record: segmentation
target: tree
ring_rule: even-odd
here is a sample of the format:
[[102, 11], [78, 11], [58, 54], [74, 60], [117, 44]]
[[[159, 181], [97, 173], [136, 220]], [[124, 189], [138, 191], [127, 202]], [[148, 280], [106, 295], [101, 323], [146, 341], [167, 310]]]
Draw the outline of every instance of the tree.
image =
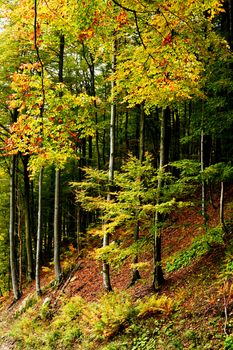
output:
[[[28, 257], [30, 257], [30, 214], [28, 210], [30, 180], [43, 169], [50, 179], [44, 178], [46, 186], [50, 180], [49, 193], [44, 194], [51, 204], [54, 193], [52, 167], [56, 169], [56, 197], [54, 209], [43, 210], [43, 220], [45, 230], [42, 249], [46, 249], [51, 255], [52, 243], [56, 245], [60, 237], [67, 235], [73, 243], [74, 230], [68, 222], [74, 212], [73, 203], [68, 203], [71, 196], [67, 185], [79, 172], [79, 181], [83, 178], [84, 170], [76, 170], [78, 158], [81, 168], [87, 164], [98, 168], [102, 177], [102, 169], [108, 169], [107, 185], [101, 193], [108, 197], [108, 204], [101, 197], [102, 208], [98, 208], [97, 213], [89, 214], [78, 210], [78, 226], [86, 229], [91, 221], [104, 218], [103, 232], [106, 233], [104, 251], [111, 249], [109, 237], [114, 236], [111, 225], [116, 229], [130, 222], [135, 229], [135, 242], [142, 234], [142, 217], [147, 220], [145, 205], [149, 205], [149, 190], [144, 193], [141, 187], [146, 175], [133, 174], [138, 198], [133, 198], [135, 207], [131, 209], [135, 216], [136, 223], [126, 209], [121, 213], [118, 204], [125, 206], [130, 204], [123, 196], [122, 192], [132, 195], [115, 177], [116, 170], [127, 173], [133, 187], [129, 171], [122, 167], [129, 151], [138, 156], [143, 170], [144, 151], [152, 151], [154, 156], [153, 165], [158, 174], [154, 176], [155, 186], [149, 185], [154, 198], [150, 197], [153, 205], [147, 212], [155, 216], [154, 227], [154, 250], [155, 254], [154, 285], [162, 283], [162, 271], [155, 270], [161, 265], [160, 229], [163, 222], [163, 206], [169, 206], [170, 200], [166, 186], [169, 176], [163, 167], [170, 161], [186, 155], [196, 160], [200, 155], [200, 134], [204, 130], [204, 142], [210, 140], [204, 152], [205, 167], [210, 156], [212, 162], [224, 162], [223, 155], [231, 152], [225, 147], [230, 143], [231, 113], [231, 95], [232, 89], [229, 50], [225, 41], [217, 33], [223, 17], [221, 3], [217, 1], [164, 1], [126, 0], [100, 1], [92, 0], [63, 2], [50, 0], [45, 3], [34, 3], [34, 8], [29, 0], [1, 5], [6, 17], [0, 36], [1, 121], [1, 132], [2, 152], [12, 157], [20, 154], [24, 162], [25, 202], [25, 223], [21, 228], [23, 241], [27, 242]], [[7, 116], [16, 110], [18, 119], [12, 123], [9, 134]], [[58, 197], [60, 181], [65, 182], [66, 198]], [[106, 289], [111, 289], [108, 267], [104, 273]], [[135, 259], [134, 270], [137, 275], [139, 251], [129, 257]], [[40, 241], [40, 205], [38, 200], [38, 236]], [[218, 152], [219, 160], [213, 158], [220, 144], [222, 152]], [[120, 215], [119, 221], [112, 217], [111, 212]], [[203, 102], [205, 107], [201, 117], [200, 106]], [[179, 178], [179, 170], [173, 170], [175, 175]], [[109, 163], [105, 164], [109, 148]], [[55, 249], [57, 262], [60, 253]], [[187, 146], [180, 144], [180, 136]], [[40, 188], [34, 190], [36, 195], [40, 193]], [[61, 220], [61, 230], [59, 228], [58, 216]], [[111, 133], [106, 132], [111, 123]], [[54, 223], [49, 222], [54, 213]], [[59, 215], [59, 201], [62, 205]], [[40, 255], [37, 250], [37, 264]], [[145, 193], [148, 199], [141, 198]], [[55, 235], [51, 235], [53, 228]]]

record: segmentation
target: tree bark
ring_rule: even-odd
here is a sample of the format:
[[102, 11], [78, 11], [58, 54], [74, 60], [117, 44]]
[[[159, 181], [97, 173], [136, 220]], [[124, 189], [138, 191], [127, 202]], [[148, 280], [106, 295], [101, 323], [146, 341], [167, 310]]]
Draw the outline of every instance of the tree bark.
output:
[[[109, 188], [111, 188], [113, 182], [114, 176], [114, 169], [115, 147], [115, 134], [116, 112], [116, 105], [113, 96], [113, 92], [115, 87], [115, 83], [114, 78], [111, 83], [111, 87], [112, 99], [111, 108], [110, 131], [110, 140], [109, 161], [109, 165], [108, 178]], [[105, 262], [104, 261], [102, 270], [103, 276], [103, 285], [106, 291], [111, 291], [112, 289], [110, 278], [110, 270], [109, 266], [110, 265]], [[115, 71], [116, 65], [116, 42], [115, 37], [113, 42], [112, 63], [112, 73], [116, 72]], [[109, 234], [106, 234], [103, 239], [103, 247], [105, 247], [109, 245]], [[110, 193], [109, 192], [107, 200], [111, 199]]]
[[59, 282], [61, 278], [61, 274], [60, 255], [60, 205], [60, 169], [56, 169], [55, 172], [55, 188], [54, 209], [54, 260], [55, 278], [57, 282]]
[[27, 281], [31, 281], [35, 278], [33, 262], [32, 243], [31, 227], [30, 220], [30, 185], [29, 181], [28, 164], [28, 157], [23, 155], [22, 159], [24, 168], [24, 206], [25, 228], [25, 238], [26, 244], [27, 266]]
[[[200, 155], [201, 165], [201, 172], [205, 171], [204, 170], [204, 132], [202, 128], [201, 133], [200, 147], [201, 149]], [[206, 181], [202, 180], [201, 193], [201, 212], [203, 217], [205, 218], [205, 182]]]
[[77, 251], [79, 255], [81, 251], [81, 242], [80, 238], [81, 232], [81, 208], [79, 204], [77, 204], [76, 213], [76, 219], [77, 219], [76, 223], [77, 227], [76, 226], [77, 232], [76, 240], [77, 246]]
[[[200, 142], [200, 155], [201, 169], [201, 173], [203, 173], [205, 166], [205, 162], [204, 151], [205, 153], [204, 146], [204, 131], [203, 127], [204, 117], [204, 102], [202, 102], [202, 126]], [[205, 191], [206, 189], [205, 180], [202, 180], [201, 191], [201, 212], [204, 219], [204, 223], [206, 224], [207, 218], [205, 204], [205, 198], [206, 196]]]
[[41, 167], [39, 176], [38, 193], [38, 220], [37, 235], [36, 254], [36, 291], [38, 295], [41, 295], [40, 278], [40, 264], [41, 244], [41, 239], [42, 219], [42, 186], [43, 172], [43, 168]]
[[21, 292], [22, 288], [22, 264], [23, 246], [22, 238], [21, 223], [21, 210], [18, 198], [17, 201], [18, 205], [17, 210], [17, 216], [18, 228], [17, 232], [18, 238], [19, 250], [19, 254], [18, 271], [18, 281], [19, 289]]
[[222, 180], [221, 185], [220, 200], [220, 225], [225, 229], [224, 213], [224, 183]]
[[18, 284], [17, 268], [16, 259], [17, 254], [15, 246], [15, 226], [16, 210], [15, 206], [16, 200], [15, 176], [16, 172], [16, 155], [13, 155], [12, 158], [11, 162], [10, 175], [10, 218], [9, 231], [10, 253], [10, 258], [11, 276], [14, 299], [17, 300], [20, 298], [20, 292]]
[[[61, 278], [61, 274], [60, 253], [60, 169], [56, 167], [55, 172], [55, 184], [54, 207], [54, 262], [55, 278], [57, 282], [59, 282]], [[59, 54], [59, 70], [58, 75], [59, 83], [63, 83], [63, 76], [64, 58], [65, 38], [63, 34], [60, 35]], [[61, 92], [61, 96], [62, 98], [62, 94]]]
[[128, 109], [127, 111], [126, 109], [125, 116], [125, 133], [124, 137], [125, 141], [125, 146], [126, 154], [128, 153], [129, 149], [128, 131], [129, 117]]
[[[155, 291], [159, 289], [164, 280], [162, 268], [161, 263], [161, 227], [160, 229], [161, 221], [161, 215], [157, 209], [155, 213], [154, 232], [154, 246], [153, 261], [154, 265], [153, 280], [153, 287]], [[160, 158], [159, 169], [157, 189], [157, 194], [156, 205], [160, 204], [160, 199], [162, 187], [162, 180], [163, 168], [165, 164], [165, 140], [166, 118], [166, 110], [163, 110], [162, 113], [160, 128]]]
[[[139, 160], [141, 164], [143, 161], [144, 153], [145, 125], [145, 116], [144, 107], [145, 106], [141, 105], [140, 112], [139, 131]], [[141, 277], [139, 272], [137, 268], [134, 268], [132, 274], [132, 279], [130, 284], [131, 286], [135, 284], [137, 280], [139, 280]], [[139, 220], [137, 220], [134, 232], [134, 241], [135, 243], [138, 241], [139, 237], [140, 230], [139, 225]], [[136, 255], [133, 261], [134, 265], [138, 263], [138, 256]]]
[[[98, 124], [98, 117], [96, 100], [94, 100], [95, 116], [96, 132], [95, 132], [96, 150], [97, 165], [97, 169], [100, 169], [100, 159], [99, 140], [99, 134], [97, 126]], [[94, 60], [91, 54], [90, 53], [91, 64], [88, 64], [91, 77], [91, 96], [95, 97], [96, 96], [95, 79], [95, 69]]]

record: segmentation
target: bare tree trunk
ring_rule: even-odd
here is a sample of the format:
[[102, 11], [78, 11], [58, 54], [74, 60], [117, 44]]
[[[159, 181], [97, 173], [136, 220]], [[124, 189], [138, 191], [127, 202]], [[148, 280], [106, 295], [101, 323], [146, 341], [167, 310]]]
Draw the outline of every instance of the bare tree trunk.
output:
[[[204, 116], [204, 102], [202, 102], [202, 126], [200, 144], [200, 155], [201, 169], [201, 173], [203, 173], [204, 169], [204, 132], [203, 128]], [[204, 219], [205, 224], [206, 224], [207, 216], [206, 217], [205, 199], [205, 182], [206, 181], [202, 180], [201, 193], [201, 212]]]
[[[54, 208], [54, 262], [55, 278], [57, 282], [59, 282], [61, 278], [61, 274], [60, 253], [60, 169], [56, 168], [55, 173], [55, 185]], [[64, 82], [63, 81], [63, 76], [64, 58], [65, 38], [63, 34], [61, 34], [59, 38], [60, 38], [59, 49], [59, 65], [58, 78], [60, 83]], [[61, 95], [62, 97], [62, 92]]]
[[[98, 169], [100, 169], [100, 159], [99, 140], [99, 134], [97, 126], [98, 124], [98, 117], [96, 100], [94, 100], [95, 115], [96, 131], [95, 135], [96, 147], [97, 168]], [[90, 73], [91, 75], [91, 96], [96, 96], [95, 79], [95, 69], [94, 60], [91, 54], [90, 53], [91, 64], [88, 64]]]
[[[116, 112], [116, 105], [114, 100], [113, 98], [111, 105], [111, 110], [110, 131], [110, 141], [109, 162], [109, 168], [108, 177], [109, 187], [111, 188], [113, 182], [114, 176], [114, 169], [115, 147], [115, 134]], [[110, 265], [105, 262], [104, 261], [102, 270], [103, 276], [103, 285], [106, 291], [111, 291], [112, 289], [110, 279], [110, 270], [109, 266]], [[116, 42], [115, 38], [113, 43], [112, 64], [112, 70], [113, 74], [115, 72], [116, 64]], [[103, 247], [105, 247], [109, 245], [109, 234], [106, 234], [103, 239]], [[116, 81], [112, 80], [111, 85], [111, 90], [112, 94], [115, 87], [115, 82]], [[107, 199], [109, 200], [111, 199], [110, 194], [109, 194]]]
[[60, 220], [60, 173], [60, 169], [56, 169], [55, 172], [55, 188], [54, 209], [54, 260], [55, 278], [57, 282], [59, 282], [61, 277], [60, 253], [60, 224], [59, 226]]
[[77, 236], [76, 240], [77, 244], [77, 248], [78, 254], [80, 254], [81, 248], [80, 233], [81, 235], [81, 208], [79, 204], [77, 204], [77, 210], [76, 215], [77, 223], [76, 221], [77, 229]]
[[35, 278], [34, 271], [33, 261], [32, 244], [31, 226], [30, 221], [30, 202], [29, 204], [30, 198], [30, 187], [28, 169], [28, 158], [29, 157], [26, 156], [22, 157], [22, 158], [24, 169], [24, 206], [25, 228], [25, 239], [26, 243], [27, 265], [27, 281], [31, 281]]
[[42, 217], [42, 186], [43, 172], [43, 168], [41, 167], [39, 176], [38, 193], [38, 220], [37, 235], [36, 254], [36, 291], [38, 295], [41, 295], [40, 278], [40, 264], [41, 244], [41, 237]]
[[220, 201], [220, 225], [225, 229], [224, 213], [224, 183], [222, 180], [221, 185]]
[[[139, 134], [139, 159], [141, 164], [143, 162], [144, 152], [144, 147], [145, 121], [145, 116], [144, 107], [142, 104], [140, 109]], [[137, 280], [139, 280], [141, 277], [139, 272], [137, 268], [134, 268], [133, 271], [132, 276], [132, 280], [130, 284], [131, 286], [135, 284]], [[134, 241], [135, 243], [138, 241], [139, 237], [140, 230], [139, 225], [139, 220], [137, 220], [136, 225], [134, 232]], [[133, 261], [134, 265], [138, 263], [138, 256], [136, 255]]]
[[145, 116], [144, 107], [145, 106], [141, 105], [140, 114], [140, 119], [139, 136], [139, 159], [142, 164], [144, 156], [144, 152], [145, 134]]
[[[201, 193], [201, 212], [203, 217], [205, 218], [205, 184], [204, 180], [202, 180]], [[201, 134], [201, 158], [200, 156], [201, 164], [201, 172], [205, 171], [204, 170], [204, 132], [202, 129]]]
[[14, 155], [13, 154], [11, 162], [10, 175], [10, 218], [9, 231], [10, 253], [10, 258], [11, 276], [14, 299], [17, 300], [20, 298], [20, 292], [18, 284], [17, 268], [16, 259], [17, 254], [15, 246], [15, 224], [16, 210], [15, 206], [16, 200], [15, 190], [16, 192], [15, 185], [16, 163], [16, 156]]
[[128, 133], [128, 129], [129, 115], [128, 110], [126, 110], [125, 115], [125, 133], [124, 137], [125, 141], [125, 147], [126, 153], [128, 153], [129, 147]]
[[19, 268], [18, 266], [19, 274], [18, 281], [19, 287], [20, 292], [22, 289], [22, 261], [23, 247], [22, 240], [21, 223], [21, 210], [20, 205], [18, 200], [17, 199], [18, 205], [17, 211], [18, 221], [18, 230], [17, 230], [19, 245]]
[[[164, 280], [162, 268], [161, 263], [161, 230], [160, 226], [161, 222], [161, 214], [156, 210], [155, 214], [154, 233], [154, 252], [153, 261], [154, 265], [153, 282], [153, 286], [154, 290], [158, 290]], [[156, 205], [160, 204], [160, 199], [162, 187], [162, 179], [163, 169], [165, 161], [165, 132], [166, 124], [165, 126], [166, 118], [165, 110], [163, 110], [162, 115], [160, 129], [160, 155], [159, 172], [158, 177], [157, 194]]]

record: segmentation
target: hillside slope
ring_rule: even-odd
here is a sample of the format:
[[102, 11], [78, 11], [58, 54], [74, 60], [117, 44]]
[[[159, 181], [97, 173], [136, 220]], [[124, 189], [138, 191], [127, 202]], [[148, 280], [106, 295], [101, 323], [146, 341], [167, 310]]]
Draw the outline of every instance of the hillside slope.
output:
[[[8, 349], [12, 346], [24, 349], [102, 349], [106, 350], [129, 349], [133, 350], [172, 349], [233, 349], [233, 339], [231, 335], [233, 324], [233, 298], [232, 279], [233, 241], [231, 225], [231, 201], [232, 189], [229, 189], [226, 199], [226, 215], [228, 222], [228, 231], [224, 237], [219, 236], [218, 221], [218, 210], [209, 205], [208, 214], [209, 214], [208, 231], [203, 224], [203, 220], [196, 208], [189, 208], [173, 214], [163, 234], [163, 256], [165, 275], [165, 284], [158, 293], [154, 294], [151, 287], [152, 283], [151, 270], [141, 271], [142, 278], [133, 287], [128, 288], [131, 278], [128, 261], [120, 270], [113, 272], [112, 282], [115, 294], [105, 295], [102, 286], [101, 264], [96, 262], [86, 250], [81, 258], [72, 247], [62, 263], [67, 272], [59, 287], [52, 285], [53, 273], [51, 269], [44, 269], [42, 280], [43, 290], [43, 297], [36, 297], [34, 284], [27, 286], [20, 301], [10, 306], [10, 297], [3, 297], [1, 307], [1, 350]], [[140, 257], [151, 263], [151, 252]]]

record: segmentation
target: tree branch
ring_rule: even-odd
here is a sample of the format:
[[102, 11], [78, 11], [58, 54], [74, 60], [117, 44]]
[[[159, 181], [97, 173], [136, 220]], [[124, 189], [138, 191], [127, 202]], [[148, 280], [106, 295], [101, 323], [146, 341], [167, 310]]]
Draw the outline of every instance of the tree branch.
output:
[[37, 42], [37, 0], [34, 0], [34, 44], [37, 56], [38, 62], [40, 63], [41, 67], [41, 85], [42, 101], [42, 105], [40, 108], [40, 115], [42, 119], [43, 117], [43, 115], [45, 103], [45, 96], [44, 77], [44, 68], [42, 60], [40, 56], [39, 48]]
[[114, 4], [123, 9], [129, 12], [135, 13], [136, 11], [125, 6], [120, 3], [116, 0], [112, 0]]

